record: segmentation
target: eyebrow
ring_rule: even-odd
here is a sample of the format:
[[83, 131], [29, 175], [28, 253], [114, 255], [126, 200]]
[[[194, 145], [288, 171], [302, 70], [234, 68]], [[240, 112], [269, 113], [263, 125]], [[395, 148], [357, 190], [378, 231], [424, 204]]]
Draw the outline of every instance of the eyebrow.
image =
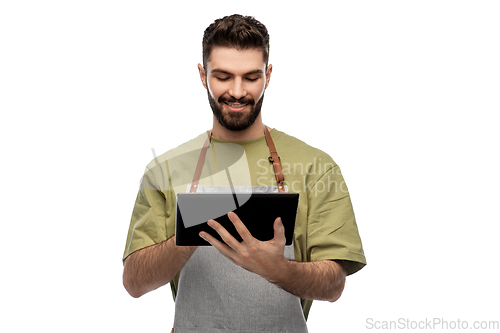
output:
[[[224, 70], [220, 69], [215, 69], [211, 71], [211, 74], [216, 74], [216, 73], [229, 75], [233, 75], [233, 74]], [[263, 71], [259, 69], [242, 74], [245, 76], [254, 74], [258, 74], [263, 75]]]

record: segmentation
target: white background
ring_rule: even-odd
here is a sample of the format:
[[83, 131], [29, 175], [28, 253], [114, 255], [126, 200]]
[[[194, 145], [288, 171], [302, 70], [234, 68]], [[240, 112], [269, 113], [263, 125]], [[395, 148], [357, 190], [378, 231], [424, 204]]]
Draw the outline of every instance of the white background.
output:
[[337, 303], [314, 302], [309, 319], [310, 332], [358, 332], [368, 330], [367, 320], [379, 321], [403, 318], [415, 321], [438, 318], [449, 321], [499, 320], [499, 180], [500, 42], [500, 4], [496, 1], [347, 1], [267, 2], [111, 1], [3, 1], [0, 6], [0, 72], [2, 223], [0, 235], [2, 325], [14, 333], [47, 330], [54, 332], [168, 332], [173, 323], [173, 302], [169, 285], [135, 300], [121, 286], [122, 256], [131, 212], [144, 166], [153, 158], [151, 148], [160, 154], [211, 128], [212, 115], [195, 66], [201, 60], [201, 40], [204, 29], [215, 19], [233, 13], [252, 15], [267, 25], [271, 38], [270, 62], [275, 66], [262, 111], [264, 122], [329, 153], [341, 167], [350, 190], [368, 263], [362, 271], [348, 278], [344, 294]]

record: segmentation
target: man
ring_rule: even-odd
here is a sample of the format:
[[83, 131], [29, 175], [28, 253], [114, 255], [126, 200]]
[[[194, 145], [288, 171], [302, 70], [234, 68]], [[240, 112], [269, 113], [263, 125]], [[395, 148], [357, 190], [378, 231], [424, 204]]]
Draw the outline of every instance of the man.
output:
[[[252, 17], [233, 15], [215, 21], [206, 29], [203, 40], [203, 65], [198, 64], [199, 74], [214, 115], [211, 133], [205, 133], [157, 158], [148, 165], [135, 203], [124, 255], [123, 285], [133, 297], [138, 297], [170, 282], [176, 305], [174, 327], [176, 333], [189, 332], [307, 332], [305, 321], [313, 300], [337, 301], [343, 290], [346, 276], [360, 270], [366, 263], [349, 196], [339, 168], [327, 154], [275, 129], [263, 126], [261, 110], [264, 94], [272, 75], [272, 65], [268, 65], [269, 37], [266, 27]], [[285, 190], [300, 193], [293, 245], [285, 246], [284, 228], [279, 217], [274, 223], [274, 239], [264, 242], [255, 239], [244, 226], [253, 221], [242, 221], [232, 211], [227, 215], [244, 241], [238, 242], [217, 222], [209, 220], [209, 224], [225, 242], [219, 241], [203, 231], [199, 235], [213, 246], [206, 247], [184, 247], [175, 245], [176, 194], [197, 186], [198, 191], [214, 192], [229, 185], [232, 189], [273, 192]], [[277, 184], [273, 166], [268, 160], [272, 144], [276, 147], [285, 181]], [[191, 183], [204, 141], [209, 145], [199, 184]]]

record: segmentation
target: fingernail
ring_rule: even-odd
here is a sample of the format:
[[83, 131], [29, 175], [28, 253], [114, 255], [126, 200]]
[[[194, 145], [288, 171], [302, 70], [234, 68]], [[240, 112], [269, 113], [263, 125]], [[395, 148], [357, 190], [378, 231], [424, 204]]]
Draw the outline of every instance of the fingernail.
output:
[[209, 226], [212, 227], [214, 226], [214, 222], [211, 220], [209, 220], [208, 223]]
[[202, 239], [206, 240], [204, 235], [205, 234], [201, 233], [199, 235]]
[[280, 217], [278, 217], [278, 225], [281, 226], [282, 225], [282, 221]]

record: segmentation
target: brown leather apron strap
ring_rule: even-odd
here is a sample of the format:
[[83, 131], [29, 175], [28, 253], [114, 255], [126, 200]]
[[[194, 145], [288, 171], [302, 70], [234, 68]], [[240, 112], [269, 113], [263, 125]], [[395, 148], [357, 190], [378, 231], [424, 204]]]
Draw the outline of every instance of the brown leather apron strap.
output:
[[264, 126], [264, 130], [266, 141], [270, 151], [269, 161], [272, 163], [277, 183], [278, 191], [281, 192], [285, 192], [284, 185], [283, 186], [284, 179], [284, 175], [282, 169], [281, 162], [275, 147], [274, 143], [267, 127], [268, 126]]
[[[282, 168], [280, 159], [277, 153], [274, 143], [267, 127], [264, 124], [264, 131], [266, 142], [269, 148], [270, 153], [269, 160], [272, 163], [277, 183], [278, 190], [281, 194], [285, 192], [284, 183], [284, 176]], [[210, 131], [207, 138], [201, 151], [195, 171], [192, 183], [190, 189], [190, 193], [195, 193], [197, 190], [203, 166], [212, 135], [212, 131]]]

